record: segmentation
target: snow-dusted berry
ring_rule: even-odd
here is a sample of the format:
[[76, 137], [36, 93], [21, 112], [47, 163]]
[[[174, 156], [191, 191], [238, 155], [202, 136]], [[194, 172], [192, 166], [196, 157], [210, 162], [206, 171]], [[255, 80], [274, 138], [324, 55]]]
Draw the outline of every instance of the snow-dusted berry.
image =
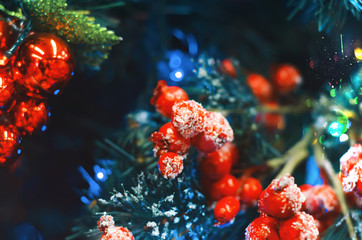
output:
[[273, 96], [273, 92], [272, 87], [269, 81], [261, 75], [257, 74], [251, 74], [247, 76], [247, 83], [251, 89], [254, 96], [261, 102], [267, 102], [271, 100]]
[[267, 214], [276, 218], [282, 219], [286, 219], [291, 217], [301, 209], [302, 204], [305, 200], [305, 196], [303, 195], [301, 191], [294, 182], [294, 179], [291, 175], [287, 174], [280, 178], [272, 181], [272, 182], [262, 193], [259, 200], [259, 211]]
[[219, 200], [216, 204], [214, 210], [214, 217], [216, 221], [216, 225], [221, 225], [229, 222], [233, 220], [239, 211], [240, 209], [240, 204], [238, 200], [235, 196], [228, 196]]
[[299, 212], [294, 215], [294, 216], [287, 220], [281, 221], [279, 225], [279, 235], [281, 240], [316, 240], [318, 237], [319, 232], [315, 221], [312, 216], [304, 212]]
[[224, 177], [217, 181], [212, 183], [209, 187], [210, 188], [208, 192], [212, 201], [216, 201], [226, 196], [236, 196], [236, 194], [240, 186], [239, 182], [234, 176], [230, 174], [226, 174]]
[[109, 227], [113, 227], [115, 226], [115, 222], [114, 221], [113, 216], [109, 215], [103, 215], [98, 221], [97, 225], [99, 230], [103, 232], [106, 232]]
[[356, 144], [349, 148], [349, 149], [340, 159], [340, 168], [341, 172], [345, 175], [348, 175], [349, 171], [351, 171], [356, 164], [360, 161], [362, 161], [362, 145], [360, 144]]
[[362, 160], [359, 161], [359, 162], [355, 164], [351, 170], [346, 174], [344, 174], [344, 176], [342, 179], [342, 183], [343, 191], [345, 192], [349, 192], [356, 191], [358, 182], [362, 180]]
[[133, 235], [127, 228], [121, 227], [110, 227], [107, 233], [103, 234], [100, 240], [134, 240], [134, 236]]
[[227, 142], [233, 141], [234, 137], [233, 131], [229, 124], [227, 120], [221, 113], [215, 112], [206, 112], [205, 123], [204, 131], [200, 133], [192, 138], [192, 145], [200, 151], [205, 152], [212, 152], [217, 150], [223, 146]]
[[199, 167], [201, 172], [205, 177], [213, 180], [217, 180], [222, 178], [224, 176], [230, 172], [231, 168], [232, 161], [230, 155], [224, 155], [220, 150], [209, 153], [207, 154], [200, 153], [199, 157], [201, 160], [199, 164]]
[[302, 78], [297, 68], [291, 65], [287, 64], [282, 64], [277, 68], [272, 77], [274, 87], [277, 92], [281, 94], [285, 94], [289, 93], [297, 88], [302, 82]]
[[240, 180], [241, 187], [239, 193], [239, 199], [241, 203], [242, 209], [243, 210], [247, 209], [245, 208], [256, 206], [258, 202], [260, 196], [263, 190], [263, 188], [259, 180], [251, 177], [242, 177]]
[[156, 108], [159, 113], [168, 118], [172, 117], [171, 116], [172, 110], [173, 105], [178, 102], [184, 101], [189, 99], [187, 94], [184, 90], [179, 87], [175, 86], [168, 86], [166, 82], [167, 81], [161, 80], [159, 81], [158, 82], [157, 86], [153, 91], [153, 96], [150, 101], [151, 105], [155, 105]]
[[192, 100], [184, 101], [174, 104], [172, 108], [172, 113], [171, 120], [173, 125], [182, 136], [186, 138], [190, 138], [195, 136], [203, 131], [205, 126], [206, 111], [200, 104]]
[[185, 155], [189, 149], [190, 147], [190, 139], [185, 138], [179, 134], [177, 130], [174, 127], [171, 122], [165, 124], [160, 128], [158, 132], [154, 132], [151, 136], [151, 141], [152, 141], [154, 145], [154, 149], [155, 156], [157, 156], [158, 157], [167, 152], [172, 152], [176, 153], [180, 155]]
[[248, 240], [279, 240], [278, 228], [279, 220], [276, 219], [272, 217], [266, 216], [259, 216], [261, 217], [257, 218], [250, 223], [246, 230], [245, 235], [245, 239]]
[[169, 179], [173, 179], [181, 173], [183, 169], [183, 158], [177, 154], [172, 152], [169, 152], [164, 154], [159, 158], [158, 165], [159, 169], [161, 173], [164, 177]]

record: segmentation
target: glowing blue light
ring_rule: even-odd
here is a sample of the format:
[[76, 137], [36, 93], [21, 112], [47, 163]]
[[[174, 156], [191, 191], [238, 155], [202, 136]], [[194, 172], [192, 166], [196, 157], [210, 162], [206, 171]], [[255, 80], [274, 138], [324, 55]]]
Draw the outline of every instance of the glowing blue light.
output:
[[97, 178], [101, 180], [104, 178], [104, 173], [102, 172], [98, 172], [97, 174]]
[[181, 81], [184, 77], [184, 73], [182, 69], [178, 68], [179, 69], [176, 69], [170, 73], [170, 79], [173, 81], [177, 82]]
[[344, 127], [343, 124], [342, 124], [338, 122], [332, 122], [328, 127], [328, 132], [334, 137], [339, 137], [342, 133], [343, 135], [343, 131]]
[[87, 181], [89, 185], [88, 194], [90, 198], [93, 198], [99, 196], [101, 192], [101, 188], [88, 173], [83, 167], [79, 166], [78, 169], [81, 174], [82, 174], [83, 178]]
[[44, 125], [41, 127], [41, 131], [44, 131], [42, 132], [46, 131], [47, 128], [46, 125]]
[[21, 154], [21, 149], [18, 149], [17, 152], [17, 154]]
[[95, 165], [94, 168], [95, 175], [98, 180], [103, 181], [107, 180], [108, 177], [106, 169], [102, 168], [98, 165]]
[[192, 55], [196, 55], [198, 51], [198, 47], [196, 39], [193, 35], [189, 34], [187, 37], [188, 42], [189, 46], [189, 53]]
[[89, 200], [89, 199], [84, 196], [82, 196], [80, 200], [85, 204], [88, 205], [92, 202]]
[[173, 69], [180, 67], [180, 66], [182, 62], [181, 57], [176, 53], [175, 53], [170, 56], [169, 65], [170, 68]]
[[61, 91], [58, 89], [56, 90], [55, 90], [53, 94], [56, 95]]

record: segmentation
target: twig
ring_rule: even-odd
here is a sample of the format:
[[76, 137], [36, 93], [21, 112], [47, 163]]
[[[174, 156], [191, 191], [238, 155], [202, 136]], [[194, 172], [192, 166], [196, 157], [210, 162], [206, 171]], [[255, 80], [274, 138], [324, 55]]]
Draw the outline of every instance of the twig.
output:
[[294, 155], [289, 158], [287, 162], [282, 169], [275, 178], [279, 178], [288, 173], [291, 174], [295, 169], [304, 159], [308, 157], [309, 153], [307, 149], [303, 148], [302, 148]]

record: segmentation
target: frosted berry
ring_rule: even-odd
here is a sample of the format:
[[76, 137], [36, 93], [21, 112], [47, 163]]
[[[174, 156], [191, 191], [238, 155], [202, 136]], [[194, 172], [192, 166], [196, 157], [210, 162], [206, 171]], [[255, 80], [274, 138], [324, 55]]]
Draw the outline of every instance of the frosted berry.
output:
[[133, 235], [127, 228], [121, 227], [109, 227], [107, 233], [103, 234], [100, 240], [134, 240], [134, 236]]
[[239, 160], [239, 155], [240, 157], [239, 151], [236, 145], [230, 142], [226, 142], [228, 143], [225, 143], [223, 147], [222, 147], [218, 150], [221, 154], [225, 155], [225, 156], [230, 158], [232, 163], [232, 166], [236, 164]]
[[297, 88], [302, 82], [302, 78], [297, 68], [291, 65], [287, 64], [281, 64], [276, 70], [272, 77], [274, 86], [277, 92], [281, 94], [285, 94], [289, 93]]
[[286, 174], [280, 178], [273, 180], [271, 184], [263, 191], [260, 197], [259, 204], [259, 211], [280, 219], [286, 219], [291, 217], [302, 208], [302, 204], [305, 200], [305, 196], [303, 195], [301, 191], [294, 182], [294, 178], [288, 174]]
[[177, 154], [172, 152], [169, 152], [164, 154], [159, 158], [158, 165], [159, 169], [161, 173], [164, 177], [169, 179], [173, 179], [181, 173], [183, 169], [183, 158]]
[[180, 155], [185, 155], [189, 149], [190, 147], [190, 139], [185, 138], [177, 132], [177, 131], [174, 127], [171, 122], [165, 124], [160, 128], [158, 132], [154, 132], [151, 137], [151, 141], [152, 141], [154, 145], [154, 149], [155, 156], [157, 156], [158, 157], [167, 152], [172, 152], [176, 153]]
[[[307, 199], [309, 196], [311, 188], [313, 188], [313, 186], [309, 184], [304, 184], [300, 186], [299, 187], [301, 191], [305, 197]], [[306, 201], [304, 201], [302, 205], [302, 209], [300, 210], [305, 211], [306, 207]]]
[[247, 76], [247, 83], [251, 89], [254, 96], [261, 102], [267, 102], [271, 100], [273, 96], [273, 92], [272, 87], [269, 81], [261, 75], [257, 74], [251, 74]]
[[224, 176], [224, 177], [217, 181], [211, 184], [209, 192], [211, 200], [216, 201], [226, 196], [236, 196], [236, 194], [240, 186], [240, 184], [238, 180], [232, 175], [228, 174]]
[[316, 240], [318, 237], [319, 231], [318, 231], [316, 223], [311, 215], [308, 214], [303, 212], [299, 212], [294, 215], [294, 216], [287, 220], [283, 221], [280, 222], [279, 227], [279, 235], [281, 240]]
[[215, 151], [207, 154], [201, 154], [199, 155], [201, 159], [200, 163], [199, 164], [200, 170], [203, 175], [204, 176], [210, 179], [216, 180], [220, 179], [224, 176], [230, 172], [232, 163], [231, 160], [230, 155], [224, 155], [219, 151]]
[[237, 76], [234, 66], [231, 60], [229, 59], [224, 59], [221, 63], [221, 70], [225, 73], [232, 77], [232, 78], [236, 78]]
[[205, 122], [206, 114], [206, 110], [198, 103], [192, 100], [188, 100], [190, 101], [185, 101], [174, 104], [172, 108], [172, 114], [171, 119], [173, 125], [182, 136], [186, 138], [190, 138], [204, 131]]
[[113, 216], [109, 215], [103, 215], [98, 221], [97, 225], [99, 230], [103, 232], [106, 232], [109, 227], [113, 227], [115, 226], [115, 222], [114, 221]]
[[216, 204], [214, 210], [214, 217], [216, 221], [216, 225], [221, 225], [229, 222], [234, 219], [237, 214], [238, 213], [240, 208], [240, 204], [236, 197], [234, 196], [228, 196], [219, 200]]
[[151, 105], [155, 105], [156, 108], [159, 113], [164, 116], [168, 118], [170, 118], [172, 113], [172, 108], [175, 103], [187, 100], [189, 99], [187, 94], [184, 90], [179, 87], [175, 86], [168, 86], [166, 82], [167, 81], [161, 80], [159, 81], [158, 82], [157, 86], [153, 91], [153, 96], [150, 101]]
[[263, 188], [259, 180], [251, 177], [244, 177], [240, 179], [240, 184], [241, 186], [239, 192], [239, 199], [241, 203], [243, 209], [248, 207], [252, 207], [257, 205], [260, 196], [263, 190]]
[[356, 144], [349, 148], [349, 149], [340, 159], [340, 168], [341, 172], [345, 175], [348, 175], [348, 172], [351, 171], [354, 166], [360, 161], [362, 161], [362, 145], [360, 144]]
[[253, 220], [249, 225], [246, 230], [245, 235], [245, 239], [248, 240], [279, 240], [278, 227], [279, 222], [277, 219], [267, 216], [260, 216], [260, 217]]
[[233, 141], [234, 137], [233, 131], [225, 117], [221, 113], [215, 112], [207, 112], [205, 119], [205, 126], [204, 131], [192, 138], [192, 145], [200, 151], [205, 152], [211, 152], [215, 151], [223, 146], [227, 142]]

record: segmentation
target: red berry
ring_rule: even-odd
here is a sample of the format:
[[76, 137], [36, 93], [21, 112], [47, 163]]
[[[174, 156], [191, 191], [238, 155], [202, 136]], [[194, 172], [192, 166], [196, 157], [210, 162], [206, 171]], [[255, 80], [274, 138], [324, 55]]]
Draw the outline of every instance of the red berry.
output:
[[98, 221], [97, 225], [99, 230], [103, 232], [106, 232], [109, 227], [113, 227], [115, 226], [115, 222], [114, 221], [113, 216], [109, 215], [103, 215]]
[[246, 230], [245, 235], [245, 239], [248, 240], [278, 240], [280, 239], [278, 233], [278, 226], [279, 222], [277, 219], [267, 216], [260, 216], [260, 217], [253, 220], [249, 225]]
[[306, 195], [305, 207], [305, 211], [309, 214], [310, 214], [316, 218], [320, 219], [318, 218], [329, 216], [339, 212], [340, 208], [338, 200], [335, 191], [330, 186], [326, 185], [318, 185], [320, 186], [315, 186], [309, 190], [309, 193], [307, 197]]
[[122, 227], [110, 227], [106, 233], [102, 235], [101, 239], [99, 240], [134, 240], [133, 234], [126, 228]]
[[[307, 200], [308, 196], [309, 198], [310, 190], [313, 186], [309, 184], [304, 184], [300, 186], [299, 187], [301, 191]], [[305, 211], [306, 207], [306, 201], [304, 201], [302, 205], [302, 206], [301, 210]]]
[[[268, 113], [264, 113], [259, 116], [258, 122], [261, 122], [268, 131], [272, 132], [277, 130], [281, 130], [285, 128], [285, 123], [284, 116], [278, 113], [270, 112], [266, 112]], [[276, 109], [280, 106], [275, 102], [270, 102], [264, 105], [268, 107], [268, 108], [275, 109]]]
[[225, 73], [232, 77], [232, 78], [236, 78], [237, 76], [235, 69], [231, 60], [227, 59], [226, 59], [221, 62], [221, 70]]
[[362, 161], [362, 145], [360, 144], [356, 144], [349, 148], [349, 149], [340, 159], [340, 168], [341, 172], [345, 175], [348, 175], [348, 173], [361, 159]]
[[182, 157], [173, 152], [169, 152], [164, 154], [159, 158], [158, 164], [161, 174], [166, 178], [173, 179], [182, 172], [183, 168], [183, 161]]
[[234, 144], [230, 142], [226, 142], [223, 147], [221, 147], [218, 151], [222, 154], [226, 156], [231, 158], [232, 166], [236, 164], [238, 164], [237, 163], [239, 159], [239, 153], [238, 149], [235, 144]]
[[192, 143], [194, 147], [203, 152], [211, 152], [215, 151], [223, 146], [227, 142], [233, 141], [234, 137], [233, 131], [225, 117], [221, 114], [217, 112], [207, 112], [205, 119], [205, 126], [204, 131], [192, 138]]
[[158, 132], [154, 132], [151, 137], [151, 141], [152, 141], [154, 145], [154, 149], [155, 156], [157, 156], [158, 157], [167, 152], [172, 152], [176, 153], [180, 155], [185, 155], [189, 149], [190, 147], [190, 139], [185, 138], [177, 132], [177, 131], [174, 127], [171, 122], [165, 124], [160, 128]]
[[273, 180], [271, 184], [263, 191], [260, 197], [259, 204], [259, 211], [280, 219], [286, 219], [291, 217], [302, 208], [302, 204], [305, 200], [305, 197], [297, 186], [294, 182], [294, 178], [288, 174], [286, 174], [280, 178]]
[[218, 151], [214, 151], [205, 155], [204, 154], [200, 154], [202, 160], [200, 161], [199, 166], [201, 171], [204, 176], [210, 179], [216, 180], [220, 179], [231, 171], [231, 159], [229, 155], [223, 155], [222, 152]]
[[234, 219], [237, 214], [238, 213], [240, 208], [240, 204], [236, 197], [234, 196], [226, 196], [217, 202], [214, 209], [214, 217], [217, 221], [216, 225], [221, 225], [229, 222]]
[[151, 105], [155, 105], [156, 108], [159, 113], [164, 116], [168, 118], [170, 118], [172, 113], [172, 108], [175, 103], [187, 100], [189, 99], [187, 94], [184, 90], [179, 87], [175, 86], [168, 86], [166, 82], [167, 81], [161, 80], [159, 81], [158, 82], [157, 86], [153, 91], [153, 96], [150, 101]]
[[240, 180], [241, 188], [239, 194], [239, 198], [242, 206], [244, 207], [242, 208], [252, 207], [257, 205], [259, 198], [263, 190], [263, 188], [259, 180], [251, 177], [244, 177]]
[[303, 212], [299, 212], [294, 215], [294, 216], [287, 220], [283, 221], [280, 222], [279, 227], [279, 235], [281, 240], [316, 240], [318, 237], [319, 231], [318, 231], [316, 223], [311, 215], [308, 214]]
[[353, 167], [342, 179], [342, 184], [343, 190], [344, 192], [348, 192], [355, 191], [358, 183], [362, 178], [362, 160], [361, 160], [353, 166]]
[[261, 75], [257, 74], [249, 74], [247, 78], [247, 83], [251, 89], [253, 93], [254, 96], [261, 102], [267, 102], [271, 100], [272, 98], [273, 92], [272, 87], [268, 80], [266, 79]]
[[172, 114], [171, 118], [173, 126], [175, 127], [180, 134], [186, 138], [190, 138], [204, 131], [206, 114], [206, 110], [198, 103], [192, 100], [188, 101], [185, 101], [174, 104], [172, 108]]
[[238, 180], [232, 175], [228, 174], [224, 176], [224, 177], [217, 181], [212, 183], [209, 190], [210, 194], [210, 197], [212, 201], [216, 201], [226, 196], [236, 196], [236, 194], [240, 186], [240, 184]]
[[302, 82], [302, 78], [299, 72], [294, 66], [287, 64], [282, 64], [277, 68], [275, 73], [273, 75], [273, 83], [276, 90], [281, 94], [285, 94], [289, 93], [297, 88]]

